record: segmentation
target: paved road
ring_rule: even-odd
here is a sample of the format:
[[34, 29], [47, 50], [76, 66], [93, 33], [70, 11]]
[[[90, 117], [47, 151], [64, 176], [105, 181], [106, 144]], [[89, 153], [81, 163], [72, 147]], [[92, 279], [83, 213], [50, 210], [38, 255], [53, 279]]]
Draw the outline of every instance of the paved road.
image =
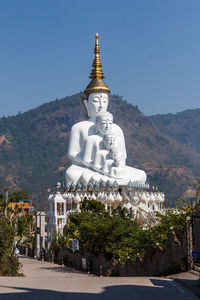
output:
[[103, 277], [101, 278], [81, 273], [70, 271], [70, 269], [64, 268], [57, 265], [28, 258], [20, 258], [24, 271], [25, 277], [0, 277], [0, 300], [37, 300], [97, 300], [101, 299], [108, 300], [132, 300], [130, 299], [139, 300], [197, 300], [198, 298], [170, 279], [158, 278], [136, 277]]

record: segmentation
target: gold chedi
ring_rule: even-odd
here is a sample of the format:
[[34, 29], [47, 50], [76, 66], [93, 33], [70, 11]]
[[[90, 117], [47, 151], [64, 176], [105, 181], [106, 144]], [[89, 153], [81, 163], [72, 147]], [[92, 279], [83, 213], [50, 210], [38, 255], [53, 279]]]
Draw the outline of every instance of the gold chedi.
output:
[[89, 77], [91, 80], [86, 88], [84, 92], [88, 99], [88, 96], [92, 93], [98, 93], [98, 92], [110, 94], [110, 91], [107, 85], [104, 81], [103, 78], [105, 78], [105, 77], [101, 68], [102, 67], [99, 55], [100, 53], [99, 42], [98, 37], [98, 33], [96, 33], [95, 41], [95, 45], [94, 52], [95, 56], [94, 58], [92, 67], [93, 67]]

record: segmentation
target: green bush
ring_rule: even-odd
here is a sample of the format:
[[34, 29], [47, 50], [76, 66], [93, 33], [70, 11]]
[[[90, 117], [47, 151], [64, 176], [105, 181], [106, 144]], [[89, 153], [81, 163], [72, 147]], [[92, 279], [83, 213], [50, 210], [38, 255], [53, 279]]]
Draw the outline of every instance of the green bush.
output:
[[153, 253], [158, 245], [165, 248], [169, 233], [172, 226], [176, 234], [178, 239], [182, 239], [183, 234], [186, 222], [186, 216], [191, 213], [188, 207], [180, 208], [177, 210], [168, 210], [163, 214], [157, 214], [157, 225], [144, 228], [137, 219], [133, 220], [131, 211], [130, 213], [126, 208], [119, 207], [113, 210], [111, 214], [106, 211], [103, 205], [93, 200], [89, 201], [85, 199], [82, 203], [80, 212], [73, 212], [70, 216], [70, 222], [65, 226], [64, 235], [69, 245], [72, 238], [79, 238], [80, 249], [81, 253], [90, 252], [96, 255], [102, 254], [107, 258], [120, 259], [123, 264], [129, 256], [133, 263], [138, 255], [142, 259], [148, 254]]

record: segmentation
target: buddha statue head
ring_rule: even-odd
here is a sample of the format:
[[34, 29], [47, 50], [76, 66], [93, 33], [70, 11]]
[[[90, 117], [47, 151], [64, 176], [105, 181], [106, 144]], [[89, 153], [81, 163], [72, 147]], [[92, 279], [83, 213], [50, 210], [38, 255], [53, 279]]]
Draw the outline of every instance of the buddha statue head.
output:
[[111, 133], [113, 121], [113, 117], [112, 114], [107, 111], [100, 111], [96, 116], [96, 124], [95, 122], [96, 128], [96, 132], [102, 134], [102, 135], [106, 135], [110, 133]]
[[107, 150], [108, 148], [108, 150], [111, 149], [113, 147], [115, 147], [116, 143], [116, 135], [112, 133], [107, 133], [109, 134], [104, 135], [104, 144]]
[[88, 117], [95, 119], [96, 115], [101, 111], [106, 111], [108, 106], [108, 94], [106, 93], [91, 93], [88, 98], [88, 100], [84, 99], [84, 104], [87, 111]]
[[119, 156], [119, 152], [118, 148], [114, 147], [112, 147], [109, 152], [110, 157], [114, 160], [115, 166], [119, 166], [119, 162], [120, 158]]
[[107, 85], [104, 81], [103, 78], [105, 77], [101, 68], [102, 67], [99, 55], [100, 53], [98, 37], [98, 34], [96, 34], [95, 45], [94, 51], [95, 57], [93, 63], [93, 68], [89, 77], [91, 80], [86, 88], [84, 92], [86, 94], [86, 98], [83, 97], [82, 100], [87, 112], [89, 118], [95, 119], [96, 115], [102, 110], [106, 111], [107, 109], [109, 99], [108, 96], [110, 92], [110, 91]]

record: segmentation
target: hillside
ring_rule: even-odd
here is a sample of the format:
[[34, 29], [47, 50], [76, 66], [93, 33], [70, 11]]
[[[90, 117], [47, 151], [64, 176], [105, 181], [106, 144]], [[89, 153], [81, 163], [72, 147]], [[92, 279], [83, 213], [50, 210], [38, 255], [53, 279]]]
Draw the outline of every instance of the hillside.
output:
[[200, 109], [194, 109], [192, 110], [187, 110], [176, 114], [156, 115], [152, 116], [151, 118], [159, 127], [162, 131], [163, 132], [172, 137], [181, 143], [191, 148], [198, 153], [200, 153]]
[[[25, 189], [30, 193], [37, 207], [47, 207], [47, 188], [54, 186], [57, 181], [63, 181], [66, 168], [70, 163], [66, 156], [69, 133], [71, 128], [74, 123], [85, 119], [84, 112], [80, 99], [81, 94], [75, 95], [47, 103], [37, 108], [16, 116], [0, 118], [0, 184], [8, 187], [10, 191], [19, 188]], [[178, 196], [182, 196], [188, 188], [194, 184], [196, 178], [199, 174], [200, 164], [200, 155], [186, 146], [177, 141], [172, 137], [160, 130], [159, 126], [156, 125], [156, 121], [143, 115], [138, 109], [117, 96], [111, 96], [108, 110], [114, 115], [114, 122], [120, 126], [124, 132], [128, 157], [127, 164], [135, 167], [144, 169], [147, 173], [149, 180], [160, 187], [167, 195], [167, 204], [172, 205]]]

